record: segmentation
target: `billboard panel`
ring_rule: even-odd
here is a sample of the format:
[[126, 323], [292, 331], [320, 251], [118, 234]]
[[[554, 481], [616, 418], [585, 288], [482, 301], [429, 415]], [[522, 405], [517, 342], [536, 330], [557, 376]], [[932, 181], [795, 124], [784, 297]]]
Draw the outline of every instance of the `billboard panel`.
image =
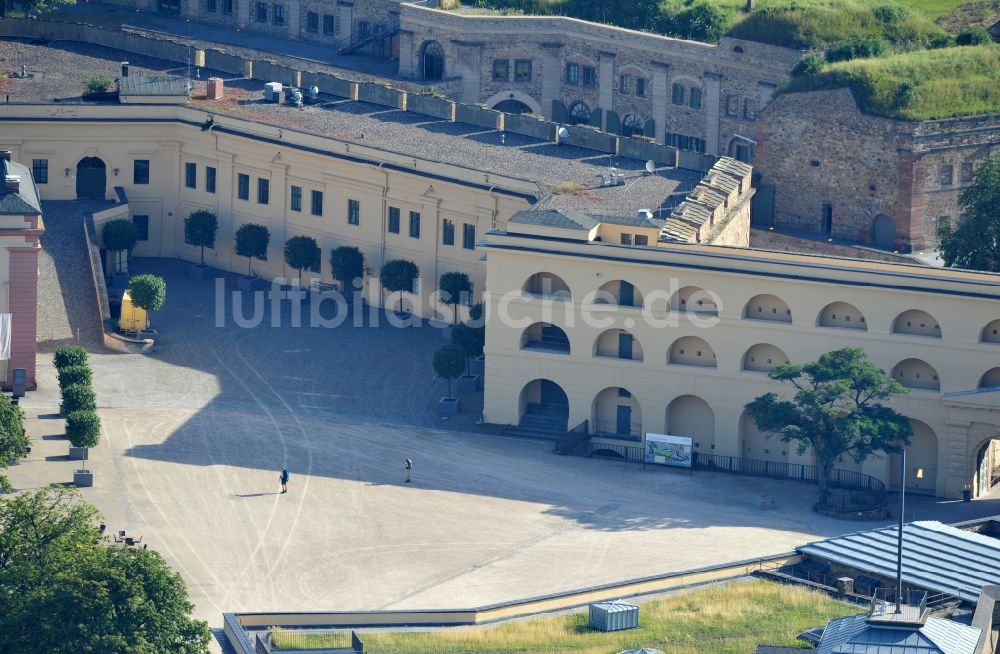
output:
[[647, 433], [645, 437], [645, 462], [648, 463], [690, 468], [692, 464], [692, 453], [693, 439], [690, 437]]

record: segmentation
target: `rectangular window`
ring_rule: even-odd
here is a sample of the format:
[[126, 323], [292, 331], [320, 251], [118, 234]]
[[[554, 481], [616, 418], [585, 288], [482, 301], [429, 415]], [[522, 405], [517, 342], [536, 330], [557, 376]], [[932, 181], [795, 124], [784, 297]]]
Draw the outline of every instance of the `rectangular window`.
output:
[[620, 241], [622, 245], [632, 245], [632, 235], [628, 233], [622, 233], [620, 236]]
[[323, 15], [323, 33], [326, 35], [333, 35], [335, 31], [335, 24], [333, 15]]
[[217, 4], [216, 0], [206, 0], [206, 11], [214, 14], [217, 10]]
[[249, 175], [240, 173], [238, 176], [238, 199], [242, 200], [249, 201], [249, 197], [250, 179]]
[[472, 250], [475, 249], [476, 242], [476, 229], [474, 224], [465, 223], [463, 226], [463, 248]]
[[135, 225], [137, 233], [138, 241], [148, 241], [149, 237], [149, 219], [148, 215], [134, 215], [132, 218], [133, 224]]
[[315, 33], [318, 32], [319, 26], [319, 16], [317, 12], [311, 11], [307, 13], [307, 31]]
[[233, 0], [222, 0], [222, 13], [226, 15], [233, 15]]
[[391, 233], [400, 234], [400, 209], [396, 207], [389, 207], [388, 212], [388, 216], [387, 231]]
[[420, 238], [420, 226], [421, 216], [419, 212], [410, 211], [409, 216], [409, 233], [410, 237], [418, 239]]
[[297, 212], [301, 212], [302, 208], [302, 188], [296, 185], [292, 185], [290, 191], [290, 210]]
[[273, 24], [279, 26], [284, 25], [285, 21], [285, 13], [284, 6], [279, 4], [272, 5], [273, 9], [272, 16], [273, 14]]
[[256, 5], [256, 21], [260, 23], [266, 23], [268, 16], [268, 7], [267, 3], [263, 2], [257, 2]]
[[753, 99], [747, 98], [744, 102], [744, 118], [752, 120], [755, 118], [755, 104]]
[[532, 79], [532, 61], [520, 59], [515, 61], [515, 82], [530, 82]]
[[621, 74], [619, 82], [619, 93], [623, 95], [628, 95], [631, 91], [631, 76], [627, 74]]
[[674, 83], [672, 86], [672, 103], [675, 105], [683, 105], [684, 103], [685, 90], [683, 85]]
[[216, 167], [206, 166], [206, 192], [213, 194], [216, 193]]
[[739, 97], [735, 95], [728, 95], [727, 100], [726, 111], [727, 115], [734, 116], [738, 115], [739, 107]]
[[495, 81], [507, 81], [509, 77], [509, 60], [505, 59], [494, 59], [493, 62], [492, 79]]
[[941, 186], [951, 186], [953, 182], [953, 166], [950, 164], [944, 164], [940, 166], [939, 181]]
[[973, 179], [973, 166], [972, 162], [963, 162], [960, 166], [960, 181], [964, 183], [971, 182]]
[[702, 93], [701, 89], [696, 88], [692, 88], [690, 92], [689, 102], [690, 106], [694, 109], [700, 109], [702, 105]]
[[589, 86], [591, 87], [596, 86], [596, 72], [594, 67], [588, 66], [582, 66], [582, 84], [585, 86]]
[[313, 190], [311, 193], [311, 215], [316, 216], [322, 216], [323, 212], [323, 191]]
[[32, 174], [35, 184], [44, 184], [48, 183], [48, 159], [32, 159]]
[[646, 79], [642, 78], [636, 78], [635, 83], [635, 95], [639, 97], [646, 97]]
[[149, 160], [134, 160], [133, 181], [134, 184], [149, 184], [150, 174], [150, 164]]
[[257, 200], [258, 204], [264, 205], [269, 204], [269, 179], [259, 178], [258, 177]]
[[360, 225], [360, 202], [356, 200], [350, 199], [348, 201], [348, 223], [352, 225]]
[[648, 237], [645, 235], [636, 235], [634, 238], [634, 245], [639, 246], [644, 246], [648, 245]]
[[197, 165], [192, 162], [185, 162], [185, 186], [194, 190], [197, 186]]
[[580, 82], [580, 68], [579, 64], [573, 63], [569, 63], [566, 65], [565, 80], [567, 84], [578, 85]]
[[455, 239], [455, 230], [454, 221], [447, 219], [442, 219], [442, 243], [445, 245], [454, 245]]

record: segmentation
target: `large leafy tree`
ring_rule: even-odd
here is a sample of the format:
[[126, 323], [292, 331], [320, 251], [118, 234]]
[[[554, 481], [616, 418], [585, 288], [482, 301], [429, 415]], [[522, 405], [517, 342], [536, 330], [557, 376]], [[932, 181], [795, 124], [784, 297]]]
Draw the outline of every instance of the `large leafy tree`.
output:
[[975, 170], [973, 184], [962, 191], [958, 199], [964, 215], [961, 221], [956, 227], [945, 225], [940, 227], [940, 251], [946, 266], [993, 272], [1000, 272], [1000, 153], [983, 161]]
[[822, 355], [816, 362], [805, 364], [780, 364], [769, 372], [770, 379], [789, 383], [796, 389], [792, 400], [780, 399], [773, 391], [760, 396], [745, 406], [760, 431], [780, 436], [783, 442], [797, 442], [800, 453], [811, 447], [815, 453], [821, 505], [827, 501], [833, 465], [839, 457], [846, 455], [860, 463], [876, 452], [898, 452], [901, 444], [907, 444], [911, 429], [908, 419], [881, 403], [892, 395], [906, 391], [901, 385], [872, 364], [861, 348], [845, 348]]
[[153, 549], [111, 547], [95, 525], [100, 518], [96, 508], [82, 501], [75, 491], [67, 489], [44, 489], [0, 500], [0, 635], [0, 654], [20, 654], [24, 652], [47, 652], [55, 654], [104, 654], [112, 652], [207, 654], [210, 634], [206, 623], [191, 618], [192, 607], [182, 580]]
[[[6, 469], [7, 466], [19, 459], [27, 456], [30, 443], [23, 426], [23, 413], [19, 406], [14, 405], [6, 395], [0, 395], [0, 470]], [[5, 475], [0, 474], [0, 491], [4, 491], [10, 488], [10, 484]]]
[[197, 210], [187, 217], [184, 222], [185, 240], [188, 244], [200, 247], [200, 265], [204, 266], [204, 251], [206, 247], [214, 249], [218, 223], [217, 216], [212, 212], [205, 210]]

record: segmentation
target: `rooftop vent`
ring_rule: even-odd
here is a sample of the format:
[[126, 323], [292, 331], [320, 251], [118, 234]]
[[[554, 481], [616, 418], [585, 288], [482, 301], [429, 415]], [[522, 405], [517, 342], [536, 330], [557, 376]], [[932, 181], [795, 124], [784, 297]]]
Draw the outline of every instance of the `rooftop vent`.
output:
[[637, 213], [637, 218], [641, 219], [650, 220], [653, 218], [653, 212], [649, 209], [640, 209]]
[[11, 192], [19, 192], [20, 182], [20, 177], [15, 175], [5, 175], [5, 187], [6, 191]]
[[589, 607], [589, 626], [593, 629], [608, 632], [634, 628], [638, 628], [638, 606], [617, 600], [593, 603]]

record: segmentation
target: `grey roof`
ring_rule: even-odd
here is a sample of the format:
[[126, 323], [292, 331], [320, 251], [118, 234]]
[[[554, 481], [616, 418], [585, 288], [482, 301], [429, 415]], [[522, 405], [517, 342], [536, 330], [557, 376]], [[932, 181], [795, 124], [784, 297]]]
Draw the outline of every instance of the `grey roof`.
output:
[[7, 191], [5, 185], [0, 187], [0, 215], [10, 215], [41, 214], [39, 198], [30, 171], [26, 166], [14, 161], [0, 161], [0, 177], [14, 176], [19, 177], [19, 192]]
[[804, 654], [804, 648], [792, 646], [759, 645], [758, 645], [755, 650], [754, 654]]
[[816, 654], [975, 654], [981, 634], [979, 629], [946, 619], [930, 617], [922, 627], [876, 624], [869, 624], [865, 613], [832, 620], [826, 626], [822, 639], [817, 647]]
[[641, 647], [642, 648], [631, 649], [620, 652], [619, 654], [665, 654], [661, 651], [656, 649]]
[[632, 604], [619, 600], [611, 600], [607, 601], [597, 602], [591, 605], [592, 607], [609, 613], [613, 613], [623, 611], [628, 611], [638, 609], [637, 605]]
[[188, 90], [186, 78], [172, 76], [132, 76], [121, 78], [118, 83], [120, 95], [149, 96], [187, 96]]
[[[904, 525], [903, 580], [908, 584], [927, 590], [955, 595], [966, 601], [976, 602], [983, 585], [1000, 584], [1000, 540], [972, 532], [962, 530], [934, 521], [919, 521]], [[894, 578], [896, 573], [896, 556], [897, 526], [853, 533], [838, 537], [806, 544], [795, 549], [801, 553], [888, 578]]]
[[519, 211], [512, 216], [508, 222], [515, 224], [527, 224], [577, 230], [589, 230], [602, 223], [659, 229], [663, 222], [640, 214], [616, 216], [612, 215], [590, 215], [571, 209], [559, 208], [561, 209], [535, 209]]

